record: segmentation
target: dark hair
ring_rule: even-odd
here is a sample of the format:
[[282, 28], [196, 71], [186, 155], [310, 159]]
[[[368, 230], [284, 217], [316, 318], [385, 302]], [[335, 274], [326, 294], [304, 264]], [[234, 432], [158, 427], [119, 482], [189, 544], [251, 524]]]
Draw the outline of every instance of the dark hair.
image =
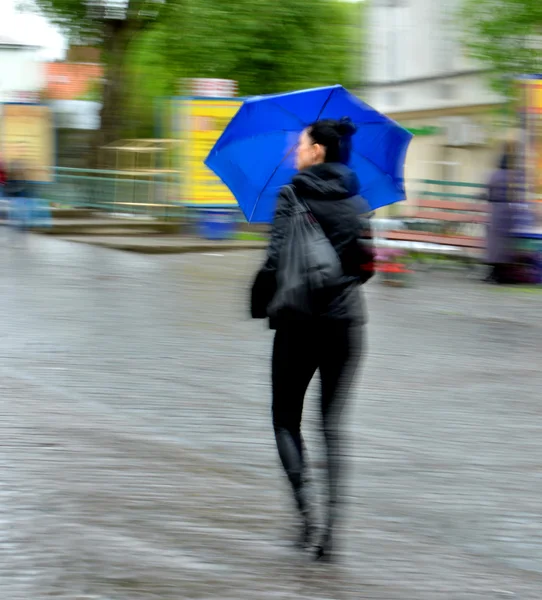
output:
[[317, 121], [309, 126], [307, 130], [308, 134], [315, 143], [324, 147], [326, 151], [324, 162], [331, 162], [349, 164], [352, 147], [352, 137], [358, 129], [350, 119], [346, 117], [339, 120], [326, 119]]

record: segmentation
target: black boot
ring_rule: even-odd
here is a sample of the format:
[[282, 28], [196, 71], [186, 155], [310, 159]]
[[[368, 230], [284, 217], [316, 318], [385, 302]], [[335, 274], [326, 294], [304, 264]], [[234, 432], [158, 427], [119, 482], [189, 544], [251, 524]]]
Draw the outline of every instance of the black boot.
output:
[[484, 282], [489, 283], [496, 283], [496, 279], [497, 267], [496, 265], [492, 264], [485, 278], [484, 277]]
[[315, 560], [330, 561], [334, 559], [333, 550], [333, 532], [337, 523], [338, 511], [337, 501], [332, 501], [328, 506], [328, 513], [325, 527], [322, 532], [315, 548]]
[[309, 549], [314, 542], [316, 528], [314, 523], [313, 512], [309, 496], [307, 483], [305, 482], [295, 490], [294, 495], [301, 520], [299, 533], [296, 545], [302, 549]]
[[315, 553], [315, 559], [321, 561], [325, 561], [327, 562], [333, 560], [332, 545], [332, 538], [331, 531], [325, 531], [319, 542], [316, 546]]

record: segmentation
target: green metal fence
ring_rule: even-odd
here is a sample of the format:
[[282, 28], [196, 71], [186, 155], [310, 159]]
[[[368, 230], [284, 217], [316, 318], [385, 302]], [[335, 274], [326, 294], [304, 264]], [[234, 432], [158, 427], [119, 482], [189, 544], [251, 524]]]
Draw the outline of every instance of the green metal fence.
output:
[[[84, 207], [111, 213], [139, 214], [161, 218], [189, 218], [197, 213], [197, 209], [181, 201], [181, 187], [180, 176], [170, 174], [128, 174], [124, 171], [102, 170], [91, 170], [58, 167], [54, 169], [54, 178], [51, 183], [38, 186], [37, 195], [53, 204], [63, 207]], [[455, 201], [462, 203], [480, 200], [486, 186], [482, 184], [464, 182], [421, 179], [410, 182], [411, 206], [415, 206], [419, 198]], [[399, 217], [405, 213], [405, 205], [401, 203], [391, 208], [391, 214]], [[231, 210], [236, 213], [236, 209]]]
[[466, 182], [425, 179], [419, 179], [412, 182], [414, 188], [418, 197], [447, 200], [470, 201], [479, 201], [487, 188], [487, 184]]
[[154, 174], [128, 175], [122, 171], [87, 170], [56, 167], [53, 182], [46, 184], [41, 184], [37, 192], [40, 197], [58, 206], [77, 208], [81, 207], [90, 208], [106, 212], [150, 215], [163, 218], [172, 217], [182, 217], [186, 212], [186, 208], [180, 201], [180, 178], [169, 175]]

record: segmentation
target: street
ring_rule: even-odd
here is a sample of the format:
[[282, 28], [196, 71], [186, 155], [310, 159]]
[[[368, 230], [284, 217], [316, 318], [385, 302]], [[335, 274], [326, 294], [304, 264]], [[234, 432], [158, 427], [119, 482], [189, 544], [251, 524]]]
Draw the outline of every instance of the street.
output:
[[[341, 557], [336, 565], [313, 564], [289, 546], [292, 508], [276, 454], [270, 418], [269, 362], [273, 332], [247, 316], [247, 290], [262, 255], [254, 252], [145, 256], [74, 244], [38, 236], [19, 237], [0, 229], [0, 597], [4, 600], [204, 600], [344, 600], [425, 600], [540, 599], [542, 587], [542, 368], [542, 294], [486, 286], [459, 269], [418, 274], [412, 288], [389, 288], [372, 281], [366, 288], [370, 316], [367, 355], [348, 410], [348, 490]], [[319, 441], [316, 382], [310, 389], [304, 421], [308, 450], [318, 477]]]

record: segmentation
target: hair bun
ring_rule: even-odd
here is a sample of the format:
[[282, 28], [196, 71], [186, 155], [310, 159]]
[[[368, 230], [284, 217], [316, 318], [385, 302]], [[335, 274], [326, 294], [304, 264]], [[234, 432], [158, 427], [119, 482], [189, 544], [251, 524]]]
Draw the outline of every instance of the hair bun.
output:
[[342, 117], [338, 122], [336, 129], [337, 133], [342, 137], [351, 137], [358, 131], [356, 126], [349, 117]]

